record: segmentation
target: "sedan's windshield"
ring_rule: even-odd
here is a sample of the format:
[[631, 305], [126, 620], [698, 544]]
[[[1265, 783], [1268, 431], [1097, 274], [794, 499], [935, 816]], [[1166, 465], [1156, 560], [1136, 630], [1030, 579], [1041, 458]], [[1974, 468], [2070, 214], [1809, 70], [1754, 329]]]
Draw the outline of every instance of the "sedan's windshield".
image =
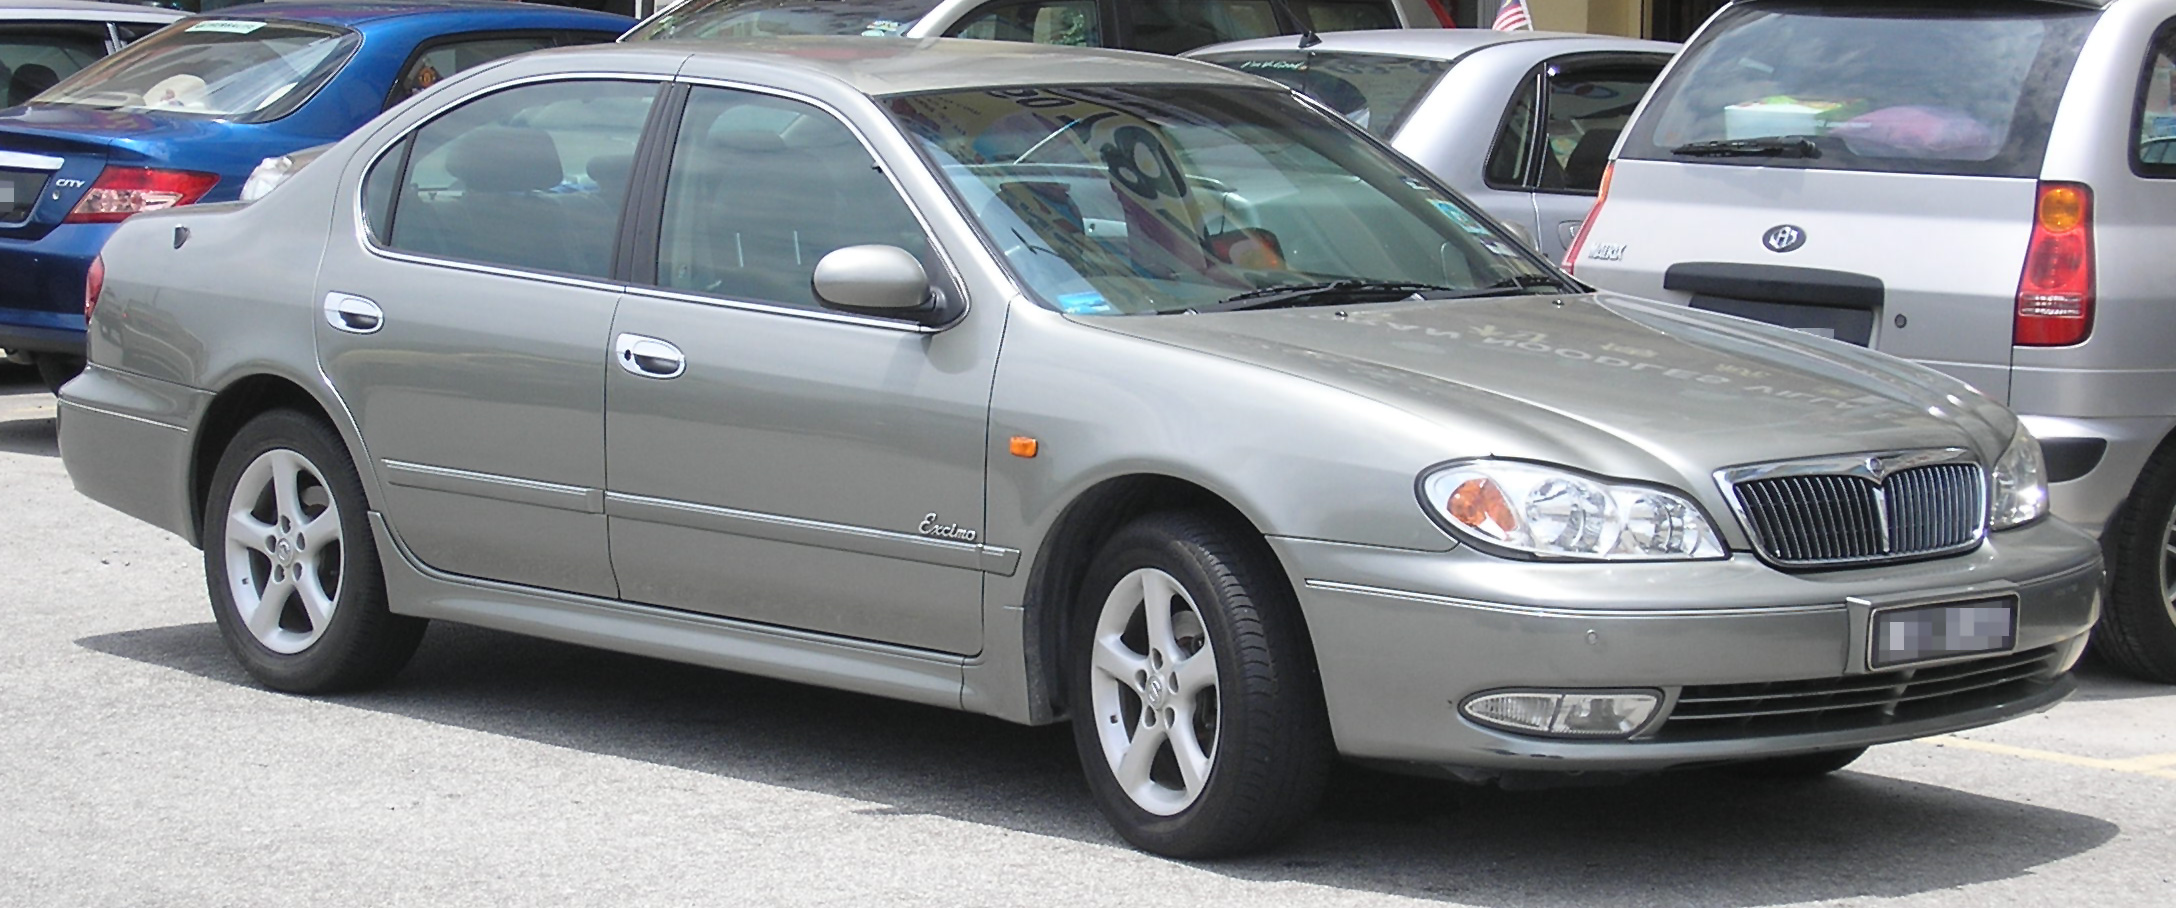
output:
[[623, 41], [790, 35], [853, 35], [886, 36], [901, 34], [935, 6], [938, 0], [690, 0], [639, 25], [623, 37]]
[[334, 74], [361, 41], [353, 31], [309, 23], [239, 19], [206, 19], [183, 22], [137, 43], [87, 69], [42, 95], [38, 102], [123, 110], [146, 110], [253, 121], [272, 119], [291, 111]]
[[901, 96], [888, 101], [895, 117], [921, 145], [1028, 288], [1054, 309], [1079, 314], [1141, 314], [1393, 299], [1568, 291], [1574, 288], [1450, 196], [1334, 120], [1270, 89], [1128, 86], [1008, 89]]

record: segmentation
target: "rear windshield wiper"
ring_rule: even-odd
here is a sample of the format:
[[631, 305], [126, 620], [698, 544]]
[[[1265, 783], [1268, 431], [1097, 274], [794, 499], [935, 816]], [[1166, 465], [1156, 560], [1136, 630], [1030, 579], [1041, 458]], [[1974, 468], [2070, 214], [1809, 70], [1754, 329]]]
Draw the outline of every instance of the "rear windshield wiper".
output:
[[1717, 140], [1688, 143], [1671, 149], [1672, 155], [1697, 157], [1767, 157], [1817, 159], [1823, 154], [1812, 136], [1793, 135], [1733, 140]]
[[1215, 312], [1265, 309], [1323, 303], [1396, 300], [1427, 292], [1457, 292], [1458, 288], [1416, 282], [1347, 279], [1326, 282], [1274, 285], [1240, 293], [1196, 310]]

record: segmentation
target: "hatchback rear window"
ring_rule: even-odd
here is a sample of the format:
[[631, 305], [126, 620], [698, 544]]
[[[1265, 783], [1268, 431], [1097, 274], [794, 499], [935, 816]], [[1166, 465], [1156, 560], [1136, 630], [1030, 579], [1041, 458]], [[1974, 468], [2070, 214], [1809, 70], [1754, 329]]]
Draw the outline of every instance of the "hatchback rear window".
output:
[[1202, 57], [1206, 61], [1278, 81], [1328, 106], [1355, 123], [1380, 136], [1388, 136], [1451, 65], [1449, 61], [1373, 54], [1280, 51], [1224, 54]]
[[276, 119], [295, 109], [338, 71], [361, 41], [354, 31], [311, 23], [240, 19], [189, 19], [91, 66], [39, 98], [39, 102], [131, 111], [152, 110], [173, 114], [254, 122]]
[[1658, 89], [1621, 153], [1627, 158], [1864, 171], [2025, 177], [2038, 175], [2054, 113], [2080, 48], [2098, 13], [2049, 3], [1991, 2], [1970, 5], [1917, 3], [1752, 2], [1723, 10]]

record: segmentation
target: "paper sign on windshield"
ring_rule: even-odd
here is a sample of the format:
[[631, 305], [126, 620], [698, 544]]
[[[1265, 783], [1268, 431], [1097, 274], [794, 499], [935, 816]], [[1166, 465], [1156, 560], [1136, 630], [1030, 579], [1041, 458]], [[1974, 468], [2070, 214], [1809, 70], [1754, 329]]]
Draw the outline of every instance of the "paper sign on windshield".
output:
[[263, 27], [266, 23], [259, 21], [233, 20], [214, 20], [194, 24], [186, 28], [186, 32], [197, 32], [239, 34], [249, 34]]

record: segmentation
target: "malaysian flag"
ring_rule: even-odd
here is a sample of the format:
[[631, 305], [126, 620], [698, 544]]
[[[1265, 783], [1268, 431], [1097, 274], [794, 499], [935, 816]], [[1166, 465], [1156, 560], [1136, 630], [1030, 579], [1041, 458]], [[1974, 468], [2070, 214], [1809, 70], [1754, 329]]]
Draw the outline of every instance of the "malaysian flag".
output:
[[1500, 31], [1532, 30], [1532, 23], [1522, 0], [1506, 0], [1501, 6], [1491, 28]]

